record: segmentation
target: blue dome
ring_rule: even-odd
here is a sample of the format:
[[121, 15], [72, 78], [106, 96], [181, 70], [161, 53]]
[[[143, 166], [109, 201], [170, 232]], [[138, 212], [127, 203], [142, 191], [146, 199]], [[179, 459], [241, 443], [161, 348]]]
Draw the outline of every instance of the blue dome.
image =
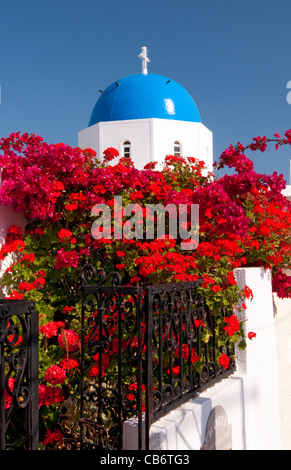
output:
[[99, 122], [140, 119], [155, 118], [196, 122], [201, 122], [200, 116], [197, 108], [192, 98], [186, 90], [179, 84], [172, 80], [157, 74], [134, 74], [118, 80], [106, 88], [98, 100], [93, 110], [89, 124], [91, 126]]

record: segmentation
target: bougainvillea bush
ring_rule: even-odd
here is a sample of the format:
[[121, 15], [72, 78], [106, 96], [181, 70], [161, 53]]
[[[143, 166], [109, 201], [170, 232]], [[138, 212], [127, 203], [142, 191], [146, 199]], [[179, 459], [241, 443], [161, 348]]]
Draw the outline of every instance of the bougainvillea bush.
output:
[[[0, 261], [11, 255], [14, 261], [6, 270], [1, 283], [7, 290], [7, 298], [34, 300], [39, 314], [40, 333], [39, 398], [42, 446], [63, 446], [63, 437], [58, 426], [59, 413], [64, 403], [70, 403], [72, 416], [75, 412], [79, 397], [80, 337], [80, 291], [81, 269], [88, 262], [107, 272], [117, 270], [129, 285], [144, 285], [201, 279], [200, 291], [205, 298], [212, 315], [216, 315], [221, 345], [237, 342], [244, 349], [248, 340], [235, 312], [228, 318], [218, 316], [221, 307], [231, 312], [238, 301], [245, 309], [244, 299], [252, 296], [250, 289], [239, 290], [233, 272], [235, 268], [247, 266], [261, 266], [272, 269], [274, 290], [281, 297], [291, 297], [291, 278], [285, 273], [290, 264], [290, 226], [291, 218], [290, 203], [281, 193], [286, 184], [281, 174], [264, 175], [256, 173], [252, 162], [246, 155], [246, 151], [264, 151], [272, 141], [278, 151], [280, 145], [291, 144], [291, 130], [282, 137], [275, 133], [274, 138], [256, 137], [248, 147], [239, 143], [226, 149], [214, 165], [214, 172], [208, 173], [203, 162], [194, 158], [166, 156], [163, 168], [157, 168], [155, 163], [146, 164], [143, 170], [136, 169], [130, 159], [118, 158], [118, 152], [112, 148], [105, 150], [101, 163], [91, 149], [82, 150], [62, 144], [46, 144], [40, 136], [16, 133], [0, 140], [2, 180], [0, 191], [0, 204], [13, 206], [15, 211], [25, 214], [27, 222], [24, 232], [16, 224], [10, 227], [5, 244], [0, 249]], [[159, 239], [99, 238], [92, 233], [92, 209], [97, 204], [105, 204], [113, 210], [115, 196], [122, 196], [123, 208], [128, 204], [137, 204], [144, 208], [149, 204], [199, 205], [199, 243], [195, 250], [181, 250], [181, 239], [169, 236]], [[217, 358], [220, 365], [227, 368], [229, 359], [223, 353]], [[222, 168], [231, 168], [231, 173], [218, 178], [217, 171]], [[113, 353], [106, 358], [105, 368], [109, 369], [114, 357]], [[199, 356], [194, 355], [193, 361], [199, 369]], [[94, 365], [89, 373], [94, 377]], [[252, 332], [249, 339], [256, 335]]]

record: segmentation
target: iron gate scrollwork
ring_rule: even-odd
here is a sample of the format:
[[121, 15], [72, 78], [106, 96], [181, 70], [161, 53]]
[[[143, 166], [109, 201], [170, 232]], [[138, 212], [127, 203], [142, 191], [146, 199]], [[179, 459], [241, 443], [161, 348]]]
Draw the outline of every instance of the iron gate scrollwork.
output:
[[[82, 448], [107, 449], [122, 449], [122, 434], [123, 422], [134, 413], [138, 412], [141, 419], [141, 347], [142, 337], [141, 333], [142, 287], [121, 286], [122, 279], [118, 273], [110, 273], [107, 277], [102, 270], [98, 272], [92, 266], [88, 265], [83, 269], [82, 280], [82, 340], [81, 385], [82, 392], [81, 409], [81, 438]], [[96, 284], [91, 285], [90, 281], [97, 278], [100, 276]]]
[[[81, 415], [80, 419], [81, 435], [81, 449], [122, 449], [123, 422], [135, 415], [138, 423], [138, 448], [150, 449], [150, 428], [152, 424], [171, 410], [236, 370], [232, 351], [224, 351], [231, 358], [229, 366], [226, 370], [218, 364], [216, 358], [218, 350], [215, 333], [215, 318], [210, 315], [204, 300], [197, 291], [200, 281], [195, 281], [148, 286], [147, 287], [123, 285], [121, 276], [114, 272], [108, 274], [87, 264], [82, 272], [82, 308]], [[202, 341], [202, 335], [208, 335], [207, 341]], [[145, 432], [143, 437], [143, 420], [145, 424]]]
[[5, 450], [9, 448], [22, 448], [26, 450], [37, 450], [39, 442], [38, 391], [38, 315], [33, 301], [1, 299], [0, 304], [0, 450]]

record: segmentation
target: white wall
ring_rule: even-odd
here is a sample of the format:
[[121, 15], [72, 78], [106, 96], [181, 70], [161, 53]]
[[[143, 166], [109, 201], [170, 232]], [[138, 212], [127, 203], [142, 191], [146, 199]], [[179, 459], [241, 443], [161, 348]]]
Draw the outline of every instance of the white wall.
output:
[[[177, 450], [181, 451], [200, 450], [204, 444], [205, 432], [209, 415], [212, 409], [218, 405], [223, 406], [231, 426], [232, 438], [232, 449], [246, 449], [245, 432], [245, 426], [243, 386], [243, 382], [241, 378], [236, 378], [232, 377], [212, 387], [206, 392], [200, 394], [197, 398], [190, 400], [181, 406], [169, 413], [151, 426], [150, 446], [151, 450], [159, 450], [170, 451]], [[124, 423], [124, 431], [123, 446], [124, 450], [136, 450], [138, 447], [138, 437], [137, 420], [133, 418]]]
[[89, 147], [95, 150], [98, 158], [102, 157], [104, 151], [109, 147], [113, 147], [118, 150], [121, 156], [123, 156], [123, 143], [128, 139], [132, 144], [132, 153], [134, 157], [133, 159], [138, 168], [142, 168], [147, 163], [151, 161], [152, 150], [151, 147], [152, 125], [152, 121], [148, 119], [146, 120], [114, 121], [110, 122], [101, 122], [87, 128], [79, 132], [78, 137], [78, 146], [81, 148]]
[[291, 196], [291, 185], [286, 185], [286, 187], [283, 191], [282, 189], [282, 193], [285, 197], [290, 198]]
[[203, 161], [208, 165], [210, 170], [212, 169], [213, 159], [213, 150], [212, 133], [203, 124], [199, 123], [154, 119], [154, 125], [153, 146], [154, 152], [153, 157], [153, 161], [161, 161], [165, 156], [173, 153], [174, 142], [178, 140], [181, 144], [181, 156], [186, 157], [191, 156]]
[[133, 158], [136, 168], [142, 169], [146, 163], [155, 161], [159, 162], [163, 162], [165, 156], [174, 153], [174, 143], [177, 139], [182, 145], [182, 156], [191, 156], [199, 159], [205, 161], [211, 171], [213, 162], [213, 144], [212, 133], [202, 123], [196, 123], [163, 119], [142, 119], [136, 120], [104, 122], [98, 123], [79, 132], [78, 137], [78, 145], [81, 149], [90, 147], [96, 151], [98, 158], [102, 157], [103, 151], [109, 147], [113, 147], [117, 149], [122, 157], [123, 153], [123, 142], [129, 140], [132, 144], [132, 152]]
[[243, 282], [253, 290], [254, 297], [253, 301], [247, 301], [246, 320], [246, 332], [254, 331], [258, 335], [253, 341], [248, 341], [247, 349], [239, 356], [238, 365], [238, 373], [243, 379], [244, 387], [246, 425], [246, 443], [248, 449], [277, 449], [281, 447], [279, 398], [278, 377], [278, 362], [274, 313], [271, 277], [271, 271], [260, 268], [247, 268], [236, 270], [236, 277], [244, 277]]
[[[11, 206], [6, 206], [0, 205], [0, 248], [5, 242], [6, 237], [8, 230], [8, 228], [13, 225], [19, 225], [24, 229], [26, 221], [22, 213], [15, 213]], [[4, 294], [1, 283], [1, 279], [4, 272], [8, 268], [12, 261], [10, 256], [6, 256], [8, 257], [3, 261], [0, 260], [0, 298], [3, 298]]]
[[291, 323], [290, 319], [291, 311], [291, 298], [281, 299], [276, 295], [274, 295], [275, 318], [276, 336], [277, 342], [278, 364], [279, 390], [280, 406], [280, 415], [282, 447], [285, 450], [291, 450], [291, 367]]
[[[236, 270], [236, 277], [240, 286], [248, 285], [253, 291], [254, 297], [252, 301], [246, 301], [247, 308], [245, 313], [246, 321], [245, 325], [246, 333], [253, 331], [258, 335], [252, 341], [248, 341], [247, 349], [237, 356], [237, 371], [231, 376], [202, 393], [196, 398], [190, 400], [152, 425], [151, 430], [151, 450], [199, 450], [204, 444], [206, 426], [210, 411], [216, 406], [221, 405], [226, 412], [232, 431], [232, 450], [277, 450], [281, 448], [279, 398], [278, 384], [277, 353], [274, 320], [273, 303], [270, 271], [266, 271], [261, 268], [246, 268]], [[124, 424], [124, 450], [137, 449], [137, 424], [134, 418]]]

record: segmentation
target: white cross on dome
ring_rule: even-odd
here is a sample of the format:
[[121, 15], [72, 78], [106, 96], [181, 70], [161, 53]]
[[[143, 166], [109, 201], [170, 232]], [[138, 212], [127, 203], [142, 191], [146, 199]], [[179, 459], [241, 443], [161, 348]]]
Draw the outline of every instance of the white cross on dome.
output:
[[147, 48], [148, 47], [144, 46], [141, 48], [141, 52], [138, 56], [142, 61], [142, 72], [143, 74], [147, 74], [147, 63], [150, 62], [150, 61], [147, 55]]

